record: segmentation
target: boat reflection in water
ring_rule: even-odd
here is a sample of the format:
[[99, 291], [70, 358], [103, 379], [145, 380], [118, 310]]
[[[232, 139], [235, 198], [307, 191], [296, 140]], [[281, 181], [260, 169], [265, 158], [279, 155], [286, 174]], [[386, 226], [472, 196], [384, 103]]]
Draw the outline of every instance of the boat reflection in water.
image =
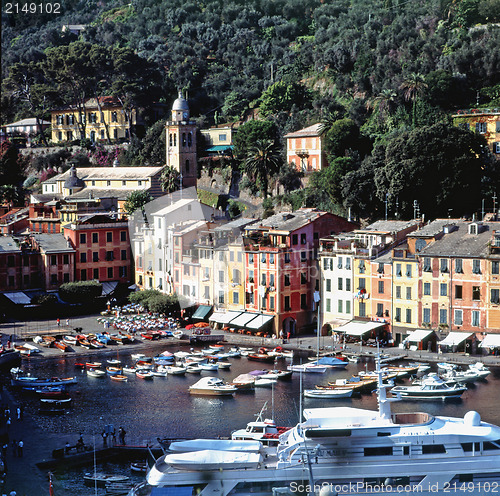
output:
[[346, 407], [306, 409], [304, 413], [305, 420], [280, 435], [278, 444], [265, 446], [247, 451], [241, 443], [233, 449], [228, 449], [226, 444], [219, 446], [215, 443], [210, 448], [179, 453], [169, 453], [158, 458], [147, 474], [146, 481], [132, 491], [129, 495], [142, 496], [149, 495], [154, 487], [168, 487], [171, 494], [223, 495], [256, 493], [272, 495], [280, 487], [280, 494], [317, 492], [326, 484], [330, 489], [330, 494], [370, 494], [380, 492], [386, 495], [407, 494], [433, 495], [460, 491], [460, 487], [477, 496], [485, 495], [500, 490], [500, 428], [482, 421], [478, 412], [470, 411], [460, 418], [434, 416], [421, 412], [392, 414], [390, 404], [396, 398], [387, 398], [381, 370], [378, 362], [378, 411]]

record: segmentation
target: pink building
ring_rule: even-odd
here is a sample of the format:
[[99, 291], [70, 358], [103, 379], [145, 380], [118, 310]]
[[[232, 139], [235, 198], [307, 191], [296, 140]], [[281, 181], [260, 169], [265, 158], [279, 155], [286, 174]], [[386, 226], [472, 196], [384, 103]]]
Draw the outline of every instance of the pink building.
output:
[[320, 133], [321, 124], [319, 123], [285, 135], [287, 146], [287, 162], [295, 165], [297, 169], [308, 173], [320, 170], [328, 165], [323, 148], [323, 139]]

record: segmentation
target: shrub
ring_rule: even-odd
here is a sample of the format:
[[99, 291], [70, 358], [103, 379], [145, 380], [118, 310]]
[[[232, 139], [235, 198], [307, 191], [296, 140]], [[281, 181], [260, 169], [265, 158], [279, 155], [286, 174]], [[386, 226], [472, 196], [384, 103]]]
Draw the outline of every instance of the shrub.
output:
[[53, 294], [48, 293], [46, 294], [35, 295], [32, 299], [31, 302], [32, 304], [36, 304], [44, 306], [50, 306], [56, 304], [58, 301], [57, 297]]
[[91, 281], [82, 281], [62, 284], [59, 289], [60, 298], [69, 303], [89, 303], [102, 294], [102, 284], [95, 280]]

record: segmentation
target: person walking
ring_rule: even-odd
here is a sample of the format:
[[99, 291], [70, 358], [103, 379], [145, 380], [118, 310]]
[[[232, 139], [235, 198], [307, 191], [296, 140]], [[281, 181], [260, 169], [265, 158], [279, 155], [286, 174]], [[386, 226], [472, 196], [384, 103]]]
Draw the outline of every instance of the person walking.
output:
[[106, 431], [103, 431], [101, 435], [102, 435], [103, 441], [103, 447], [107, 448], [107, 436], [108, 436]]
[[60, 327], [60, 320], [58, 317], [57, 319], [56, 323], [57, 321], [57, 326]]
[[20, 407], [17, 407], [16, 412], [17, 416], [17, 420], [19, 421], [22, 420], [22, 416], [21, 409]]
[[23, 450], [24, 444], [22, 440], [21, 439], [18, 443], [18, 457], [23, 457]]

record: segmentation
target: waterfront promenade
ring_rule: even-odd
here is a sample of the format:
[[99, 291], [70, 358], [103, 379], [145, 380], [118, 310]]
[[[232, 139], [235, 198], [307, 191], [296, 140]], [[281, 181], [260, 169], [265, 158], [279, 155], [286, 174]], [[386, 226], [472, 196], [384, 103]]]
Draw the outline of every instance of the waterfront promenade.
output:
[[[9, 432], [10, 443], [7, 452], [7, 474], [4, 489], [8, 494], [13, 489], [17, 491], [17, 495], [41, 495], [48, 494], [48, 467], [40, 470], [37, 464], [44, 461], [51, 461], [53, 450], [63, 448], [66, 442], [75, 445], [77, 435], [47, 432], [39, 428], [29, 415], [25, 415], [23, 421], [17, 421], [14, 414], [18, 405], [17, 395], [12, 394], [4, 387], [1, 398], [1, 403], [9, 407], [13, 420]], [[468, 356], [461, 353], [450, 353], [440, 354], [423, 351], [409, 351], [396, 348], [386, 348], [384, 352], [393, 355], [405, 354], [411, 359], [431, 362], [448, 361], [465, 364], [479, 360], [490, 366], [500, 366], [500, 357], [490, 356]], [[276, 340], [231, 333], [223, 333], [227, 342], [244, 346], [276, 346], [281, 344], [280, 340]], [[317, 338], [313, 336], [293, 338], [284, 347], [300, 350], [305, 354], [314, 354], [317, 347]], [[67, 331], [71, 332], [74, 327], [82, 327], [82, 333], [101, 330], [95, 316], [88, 316], [74, 319]], [[117, 347], [115, 346], [102, 351], [97, 350], [91, 351], [75, 347], [75, 351], [65, 354], [69, 356], [76, 356], [80, 353], [96, 355], [115, 355]], [[19, 323], [1, 323], [0, 330], [3, 343], [20, 328]], [[169, 338], [154, 343], [155, 350], [161, 351], [167, 348], [173, 349], [180, 341]], [[374, 355], [376, 350], [371, 347], [362, 347], [351, 343], [346, 351]], [[41, 321], [36, 324], [41, 328], [56, 329], [61, 333], [66, 333], [66, 327], [62, 322], [59, 330], [55, 321]], [[13, 439], [24, 441], [23, 458], [15, 457], [11, 444]], [[60, 359], [63, 355], [58, 349], [43, 349], [43, 359]], [[333, 346], [332, 339], [328, 337], [320, 337], [320, 347], [328, 351]], [[143, 344], [140, 342], [135, 344], [120, 346], [119, 350], [140, 351]], [[136, 439], [128, 436], [128, 443], [136, 444]], [[55, 481], [55, 494], [64, 494], [57, 491], [57, 481]], [[87, 444], [92, 444], [92, 439], [85, 439]], [[100, 449], [102, 443], [99, 439], [96, 443]], [[31, 363], [36, 365], [37, 357]], [[151, 347], [152, 343], [148, 342], [146, 346]]]

